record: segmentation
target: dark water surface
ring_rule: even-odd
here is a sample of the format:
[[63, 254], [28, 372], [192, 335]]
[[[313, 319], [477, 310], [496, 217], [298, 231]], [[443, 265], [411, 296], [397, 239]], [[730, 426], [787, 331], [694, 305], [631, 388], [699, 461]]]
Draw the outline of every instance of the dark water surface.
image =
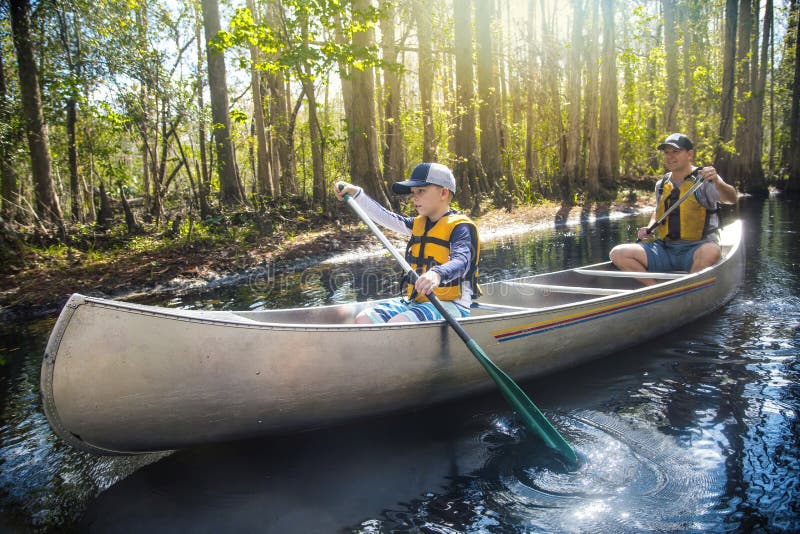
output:
[[[195, 448], [170, 454], [99, 458], [72, 450], [51, 433], [37, 396], [42, 353], [55, 318], [31, 323], [3, 324], [0, 335], [0, 531], [71, 530], [86, 532], [417, 532], [792, 532], [800, 530], [800, 356], [800, 217], [797, 203], [779, 199], [744, 199], [727, 215], [745, 220], [747, 264], [744, 287], [726, 307], [680, 331], [568, 371], [520, 384], [586, 460], [577, 472], [565, 472], [527, 434], [497, 392], [404, 414], [313, 432]], [[154, 304], [213, 309], [252, 309], [325, 304], [384, 295], [394, 290], [397, 269], [386, 258], [357, 255], [283, 275], [267, 267], [235, 287]], [[571, 223], [554, 230], [535, 231], [485, 244], [483, 274], [486, 281], [604, 261], [611, 246], [631, 239], [644, 216]]]

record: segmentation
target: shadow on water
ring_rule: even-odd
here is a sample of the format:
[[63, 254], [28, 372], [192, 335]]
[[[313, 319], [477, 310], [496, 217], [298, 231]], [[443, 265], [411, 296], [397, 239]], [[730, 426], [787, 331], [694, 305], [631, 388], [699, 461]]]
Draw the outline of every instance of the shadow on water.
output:
[[[800, 360], [800, 240], [800, 210], [790, 201], [744, 199], [726, 217], [745, 219], [747, 262], [745, 285], [729, 305], [673, 333], [558, 374], [521, 384], [585, 460], [579, 470], [568, 473], [531, 439], [496, 392], [422, 410], [315, 432], [200, 447], [163, 456], [96, 458], [69, 449], [51, 433], [38, 404], [38, 369], [51, 322], [18, 327], [15, 340], [3, 337], [0, 398], [3, 402], [0, 441], [2, 526], [96, 532], [533, 532], [752, 531], [791, 532], [800, 530]], [[279, 274], [266, 269], [241, 286], [175, 299], [163, 305], [211, 309], [253, 309], [324, 304], [393, 295], [399, 287], [399, 271], [380, 255]], [[609, 248], [630, 239], [647, 218], [580, 220], [551, 231], [498, 240], [485, 246], [482, 276], [488, 281], [605, 261]]]

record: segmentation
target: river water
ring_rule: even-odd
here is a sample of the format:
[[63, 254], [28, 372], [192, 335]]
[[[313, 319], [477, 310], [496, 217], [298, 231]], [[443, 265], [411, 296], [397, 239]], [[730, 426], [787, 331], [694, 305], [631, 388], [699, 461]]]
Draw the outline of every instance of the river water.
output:
[[[747, 265], [744, 286], [727, 306], [680, 331], [562, 373], [519, 384], [584, 457], [580, 470], [566, 473], [530, 438], [497, 392], [401, 414], [302, 434], [199, 447], [178, 452], [127, 457], [99, 458], [70, 449], [50, 431], [37, 392], [42, 354], [54, 319], [1, 325], [0, 338], [0, 531], [157, 532], [425, 532], [792, 532], [800, 530], [800, 356], [800, 211], [796, 203], [778, 198], [744, 199], [724, 215], [745, 220]], [[395, 289], [397, 269], [385, 257], [360, 253], [324, 262], [315, 268], [282, 273], [267, 267], [237, 286], [153, 303], [176, 307], [220, 309], [317, 305], [385, 295]], [[630, 239], [647, 216], [612, 217], [503, 236], [485, 244], [482, 276], [487, 281], [604, 261], [611, 246]], [[365, 270], [376, 276], [351, 276]]]

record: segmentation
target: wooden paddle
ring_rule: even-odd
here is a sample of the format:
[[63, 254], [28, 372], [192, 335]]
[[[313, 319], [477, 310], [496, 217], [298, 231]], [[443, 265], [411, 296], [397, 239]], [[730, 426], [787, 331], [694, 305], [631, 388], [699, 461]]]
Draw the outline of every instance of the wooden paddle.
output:
[[[440, 313], [447, 323], [459, 336], [495, 382], [510, 405], [522, 419], [525, 426], [531, 433], [539, 436], [547, 446], [554, 450], [566, 460], [569, 469], [576, 469], [578, 465], [577, 455], [569, 444], [516, 383], [490, 359], [477, 343], [463, 328], [442, 305], [438, 298], [432, 293], [426, 296]], [[350, 195], [345, 193], [344, 198], [351, 207], [371, 230], [405, 271], [412, 284], [419, 276], [382, 232]]]
[[[702, 175], [698, 175], [698, 172], [704, 168], [701, 166], [693, 170], [689, 176], [697, 177], [697, 180], [685, 194], [681, 196], [678, 200], [667, 209], [661, 217], [647, 228], [648, 237], [660, 224], [662, 224], [670, 214], [673, 211], [691, 195], [703, 184], [704, 178]], [[637, 244], [643, 240], [637, 238]]]

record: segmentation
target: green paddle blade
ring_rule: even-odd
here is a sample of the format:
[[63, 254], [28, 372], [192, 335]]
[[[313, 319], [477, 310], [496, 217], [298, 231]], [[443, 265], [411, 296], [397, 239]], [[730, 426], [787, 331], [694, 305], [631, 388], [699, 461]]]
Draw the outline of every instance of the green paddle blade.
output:
[[522, 420], [526, 428], [534, 435], [538, 436], [549, 447], [561, 455], [571, 469], [576, 469], [579, 463], [576, 453], [570, 445], [516, 383], [503, 371], [493, 363], [474, 340], [470, 339], [467, 343], [468, 347], [483, 366], [489, 375], [494, 379], [505, 398]]

